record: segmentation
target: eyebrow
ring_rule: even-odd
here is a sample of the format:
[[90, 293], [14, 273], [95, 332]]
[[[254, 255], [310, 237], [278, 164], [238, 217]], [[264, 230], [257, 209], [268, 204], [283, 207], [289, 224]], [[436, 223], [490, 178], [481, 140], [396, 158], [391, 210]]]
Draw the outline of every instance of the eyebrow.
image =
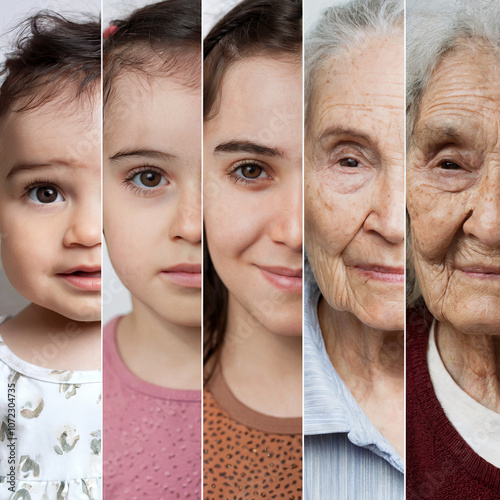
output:
[[148, 158], [156, 160], [167, 161], [171, 161], [178, 158], [176, 155], [166, 152], [157, 150], [145, 149], [123, 149], [109, 158], [110, 162], [118, 162], [123, 159], [134, 157]]
[[463, 135], [459, 132], [457, 128], [450, 124], [440, 125], [442, 124], [432, 125], [426, 124], [416, 129], [416, 130], [413, 134], [413, 140], [418, 141], [423, 140], [430, 143], [435, 144], [446, 142], [458, 142], [463, 139]]
[[46, 162], [21, 162], [15, 163], [6, 175], [6, 179], [12, 177], [21, 172], [26, 170], [47, 168], [62, 167], [75, 167], [72, 164], [65, 161], [55, 160], [51, 160]]
[[345, 136], [361, 139], [361, 140], [370, 144], [373, 144], [374, 142], [372, 137], [366, 133], [358, 129], [342, 126], [331, 126], [321, 134], [318, 142], [322, 142], [326, 139], [330, 137]]
[[217, 145], [214, 149], [213, 154], [238, 153], [244, 152], [257, 155], [272, 157], [279, 157], [284, 158], [285, 154], [277, 148], [270, 147], [262, 145], [249, 141], [229, 141]]

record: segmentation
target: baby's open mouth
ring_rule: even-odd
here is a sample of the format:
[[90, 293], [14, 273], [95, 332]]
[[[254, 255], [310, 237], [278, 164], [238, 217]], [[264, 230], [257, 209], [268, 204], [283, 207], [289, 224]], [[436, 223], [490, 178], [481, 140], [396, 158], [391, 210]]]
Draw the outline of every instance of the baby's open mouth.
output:
[[98, 266], [91, 268], [76, 268], [57, 274], [68, 283], [77, 288], [89, 291], [100, 291], [101, 287], [101, 270]]
[[82, 271], [78, 270], [70, 273], [65, 273], [63, 274], [70, 275], [86, 278], [100, 278], [101, 276], [101, 272], [100, 270], [96, 271], [90, 271], [92, 272], [86, 271]]

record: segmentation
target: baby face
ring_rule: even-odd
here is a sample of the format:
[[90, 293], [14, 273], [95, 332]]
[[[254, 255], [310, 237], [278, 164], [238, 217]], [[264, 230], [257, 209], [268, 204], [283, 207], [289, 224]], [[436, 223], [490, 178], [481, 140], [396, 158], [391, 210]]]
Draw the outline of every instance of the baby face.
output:
[[201, 326], [201, 91], [186, 87], [176, 79], [165, 77], [144, 79], [135, 73], [123, 73], [116, 83], [116, 92], [105, 116], [104, 141], [104, 229], [110, 257], [118, 276], [133, 296], [134, 310], [140, 307], [169, 322], [185, 326]]
[[100, 321], [101, 289], [100, 157], [100, 126], [99, 99], [94, 100], [95, 106], [87, 101], [65, 107], [55, 99], [33, 110], [7, 114], [0, 122], [0, 224], [2, 261], [6, 275], [18, 292], [33, 303], [75, 321]]

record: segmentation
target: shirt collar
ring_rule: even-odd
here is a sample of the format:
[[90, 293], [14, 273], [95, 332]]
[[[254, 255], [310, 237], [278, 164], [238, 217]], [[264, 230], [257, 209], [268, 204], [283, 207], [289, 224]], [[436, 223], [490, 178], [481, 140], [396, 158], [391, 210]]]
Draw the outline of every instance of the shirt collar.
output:
[[312, 435], [338, 433], [346, 433], [349, 440], [356, 446], [367, 448], [377, 455], [385, 459], [399, 471], [404, 472], [403, 461], [393, 446], [382, 436], [356, 402], [352, 394], [334, 368], [327, 354], [320, 328], [317, 310], [319, 300], [321, 293], [314, 278], [310, 265], [306, 262], [305, 270], [304, 325], [304, 435]]

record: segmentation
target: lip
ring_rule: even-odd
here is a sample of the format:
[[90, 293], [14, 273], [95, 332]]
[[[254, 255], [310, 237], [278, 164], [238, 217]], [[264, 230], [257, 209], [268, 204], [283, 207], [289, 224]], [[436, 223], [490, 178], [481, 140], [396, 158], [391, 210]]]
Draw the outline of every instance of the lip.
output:
[[57, 274], [57, 275], [68, 283], [78, 288], [88, 291], [101, 291], [101, 266], [78, 266]]
[[457, 268], [468, 276], [475, 278], [482, 279], [500, 279], [500, 268], [492, 266], [471, 265], [469, 266], [465, 266]]
[[298, 294], [302, 293], [302, 269], [296, 269], [278, 266], [266, 266], [256, 265], [259, 269], [266, 280], [280, 290], [285, 292]]
[[404, 267], [398, 266], [388, 266], [376, 264], [358, 264], [353, 267], [361, 274], [369, 278], [387, 282], [388, 283], [403, 283], [405, 278], [404, 271]]
[[187, 288], [201, 288], [202, 283], [201, 264], [192, 264], [182, 263], [170, 267], [161, 271], [160, 274], [176, 285]]

